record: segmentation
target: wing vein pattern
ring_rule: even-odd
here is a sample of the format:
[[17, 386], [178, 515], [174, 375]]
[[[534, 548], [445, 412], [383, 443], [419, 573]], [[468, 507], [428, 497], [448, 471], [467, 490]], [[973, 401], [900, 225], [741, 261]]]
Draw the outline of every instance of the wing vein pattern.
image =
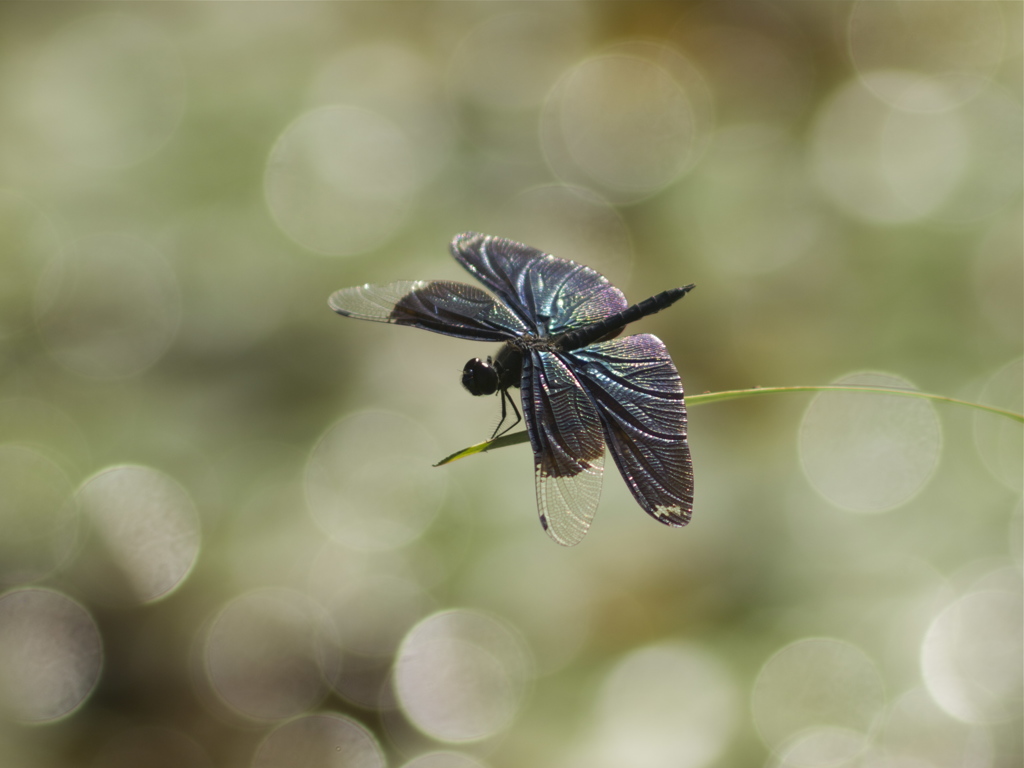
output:
[[595, 402], [610, 451], [623, 477], [640, 506], [660, 522], [679, 527], [689, 522], [693, 505], [693, 469], [687, 439], [687, 420], [680, 377], [663, 343], [652, 334], [641, 334], [595, 344], [565, 354], [570, 358], [583, 386]]
[[329, 299], [329, 305], [336, 313], [360, 319], [411, 326], [450, 336], [481, 341], [504, 341], [522, 335], [528, 329], [513, 313], [483, 290], [467, 284], [450, 281], [398, 281], [385, 284], [370, 284], [343, 289], [335, 292]]
[[451, 246], [452, 254], [468, 271], [502, 300], [532, 333], [542, 336], [555, 335], [570, 328], [593, 323], [628, 307], [624, 295], [603, 276], [589, 267], [548, 255], [538, 250], [510, 240], [473, 233], [466, 233], [455, 238]]
[[602, 484], [605, 447], [600, 418], [593, 402], [566, 364], [554, 353], [535, 350], [524, 356], [522, 387], [523, 410], [535, 458], [535, 480], [538, 509], [542, 526], [559, 545], [571, 546], [579, 542], [588, 531], [599, 501]]

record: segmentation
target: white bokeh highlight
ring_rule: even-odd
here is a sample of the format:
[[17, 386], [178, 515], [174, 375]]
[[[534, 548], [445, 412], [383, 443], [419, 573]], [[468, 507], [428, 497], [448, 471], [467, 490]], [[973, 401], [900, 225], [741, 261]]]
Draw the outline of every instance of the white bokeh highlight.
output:
[[408, 630], [433, 608], [433, 601], [416, 581], [389, 575], [369, 575], [364, 578], [343, 584], [335, 585], [332, 594], [320, 600], [334, 619], [340, 642], [345, 651], [366, 657], [391, 657]]
[[77, 492], [78, 502], [105, 554], [138, 603], [149, 603], [169, 595], [185, 580], [195, 563], [200, 550], [201, 536], [199, 516], [186, 490], [174, 479], [158, 470], [143, 466], [125, 465], [107, 469], [88, 479]]
[[697, 646], [679, 643], [666, 643], [635, 649], [620, 659], [606, 677], [601, 688], [595, 720], [585, 742], [569, 760], [569, 766], [604, 768], [627, 766], [633, 768], [700, 768], [714, 764], [726, 749], [738, 723], [741, 709], [741, 697], [732, 674], [715, 654]]
[[[871, 732], [886, 703], [883, 681], [876, 665], [860, 648], [846, 641], [830, 638], [805, 638], [785, 646], [766, 661], [757, 677], [751, 696], [751, 708], [754, 724], [760, 737], [769, 748], [781, 754], [795, 745], [794, 737], [813, 729], [829, 728], [826, 733], [866, 734]], [[827, 752], [834, 759], [853, 757], [865, 744], [861, 738], [823, 736], [818, 743], [802, 747], [810, 752]], [[845, 743], [849, 752], [842, 755], [835, 754]]]
[[652, 44], [626, 44], [580, 62], [563, 76], [551, 91], [541, 115], [540, 134], [545, 156], [554, 173], [565, 182], [594, 187], [617, 203], [634, 202], [664, 189], [691, 168], [704, 148], [711, 118], [705, 83], [689, 62], [676, 50]]
[[1004, 14], [999, 3], [923, 3], [904, 0], [880, 3], [868, 1], [856, 2], [851, 9], [847, 26], [847, 44], [852, 64], [859, 73], [865, 74], [880, 69], [902, 69], [921, 72], [937, 79], [952, 93], [957, 104], [967, 102], [988, 87], [1006, 51], [1007, 31]]
[[[530, 643], [538, 670], [542, 674], [549, 674], [571, 663], [591, 636], [594, 606], [593, 586], [586, 572], [564, 559], [562, 550], [554, 548], [537, 549], [531, 541], [494, 548], [479, 558], [468, 570], [461, 593], [468, 604], [492, 611], [514, 622]], [[508, 573], [517, 573], [517, 578], [509, 579]], [[524, 562], [531, 563], [528, 569], [521, 568]]]
[[781, 749], [775, 758], [768, 763], [770, 768], [852, 768], [856, 766], [866, 768], [872, 764], [867, 761], [862, 762], [857, 760], [864, 752], [870, 741], [865, 735], [847, 729], [830, 727], [808, 729], [801, 732]]
[[325, 678], [336, 674], [336, 639], [329, 619], [320, 607], [303, 594], [282, 588], [268, 588], [247, 593], [235, 598], [222, 608], [207, 628], [202, 651], [202, 666], [206, 683], [227, 707], [246, 718], [261, 721], [281, 720], [298, 715], [316, 706], [326, 694], [327, 682]]
[[518, 636], [496, 620], [484, 614], [466, 610], [454, 610], [436, 614], [417, 624], [406, 636], [396, 658], [393, 675], [393, 685], [401, 710], [418, 729], [437, 740], [449, 742], [472, 742], [495, 736], [508, 728], [518, 713], [531, 672], [528, 655]]
[[332, 621], [341, 655], [340, 665], [328, 680], [334, 691], [345, 700], [361, 707], [382, 710], [393, 710], [397, 707], [390, 681], [392, 664], [397, 648], [412, 626], [438, 608], [436, 600], [429, 592], [430, 577], [438, 578], [437, 563], [423, 560], [424, 549], [420, 548], [410, 560], [406, 549], [387, 552], [358, 552], [328, 539], [311, 564], [308, 580], [308, 592], [324, 609]]
[[971, 723], [996, 723], [1019, 715], [1022, 699], [1022, 680], [1024, 669], [1021, 652], [1024, 647], [1024, 619], [1020, 593], [986, 590], [964, 595], [936, 616], [927, 631], [921, 647], [921, 670], [927, 689], [939, 706], [954, 718]]
[[439, 75], [428, 58], [412, 48], [392, 40], [374, 40], [369, 42], [347, 46], [325, 62], [311, 82], [306, 96], [310, 106], [344, 105], [369, 110], [400, 126], [411, 147], [418, 175], [422, 182], [436, 175], [450, 159], [455, 144], [456, 128], [442, 94]]
[[638, 58], [623, 56], [609, 56], [591, 60], [580, 65], [567, 79], [562, 96], [562, 130], [573, 159], [601, 185], [641, 193], [663, 187], [681, 173], [689, 153], [694, 120], [685, 92], [668, 73], [655, 64]]
[[423, 534], [435, 518], [446, 493], [447, 477], [445, 472], [432, 466], [440, 454], [433, 439], [418, 423], [400, 414], [379, 410], [367, 410], [346, 417], [329, 428], [314, 448], [307, 463], [305, 475], [306, 498], [314, 521], [331, 538], [354, 549], [369, 551], [393, 549], [409, 544]]
[[[960, 114], [943, 84], [918, 74], [887, 70], [868, 73], [842, 86], [820, 106], [813, 130], [811, 152], [814, 173], [822, 190], [846, 215], [874, 224], [891, 224], [919, 220], [937, 212], [961, 183], [971, 160], [971, 144]], [[895, 104], [879, 99], [878, 92], [886, 93]]]
[[361, 724], [352, 718], [337, 714], [326, 712], [297, 718], [276, 727], [261, 743], [251, 763], [251, 768], [383, 768], [387, 765], [384, 755], [374, 736]]
[[[941, 426], [931, 402], [909, 396], [874, 392], [825, 391], [817, 394], [805, 412], [800, 428], [798, 445], [801, 463], [808, 480], [821, 495], [835, 505], [852, 512], [873, 513], [894, 509], [912, 499], [931, 477], [938, 463], [942, 446]], [[913, 386], [904, 379], [886, 374], [860, 373], [843, 377], [832, 384], [838, 386], [880, 387], [913, 390]]]
[[488, 768], [488, 764], [475, 757], [460, 753], [448, 751], [436, 751], [420, 755], [403, 764], [400, 768]]
[[267, 161], [264, 179], [265, 200], [275, 221], [293, 241], [313, 251], [334, 256], [347, 256], [376, 248], [395, 235], [405, 222], [413, 205], [421, 180], [413, 145], [398, 124], [374, 111], [342, 104], [315, 108], [295, 119], [276, 140]]
[[966, 723], [955, 718], [938, 706], [925, 688], [916, 687], [901, 695], [889, 708], [878, 739], [878, 746], [893, 759], [919, 762], [937, 768], [990, 768], [993, 758], [993, 739], [985, 725]]
[[[1024, 474], [1020, 471], [1024, 463], [1024, 444], [1021, 425], [999, 415], [980, 412], [974, 415], [974, 436], [979, 455], [993, 476], [1011, 490], [1017, 493], [1024, 491]], [[1024, 412], [1024, 360], [1019, 358], [1003, 366], [991, 375], [985, 383], [978, 398], [981, 403], [1007, 409], [1017, 413]]]
[[102, 639], [95, 621], [84, 607], [66, 595], [50, 590], [32, 588], [12, 591], [0, 596], [0, 706], [13, 720], [30, 723], [51, 722], [69, 715], [82, 705], [97, 685], [103, 663]]

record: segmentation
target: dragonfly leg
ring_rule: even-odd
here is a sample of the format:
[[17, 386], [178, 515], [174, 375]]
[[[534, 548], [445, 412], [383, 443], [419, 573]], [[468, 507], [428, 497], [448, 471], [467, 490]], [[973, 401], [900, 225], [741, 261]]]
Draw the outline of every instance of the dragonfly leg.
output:
[[[522, 416], [507, 388], [500, 389], [501, 394], [502, 412], [501, 419], [490, 439], [493, 440], [508, 432], [522, 421]], [[499, 431], [507, 416], [506, 400], [516, 415], [516, 420], [503, 430]]]

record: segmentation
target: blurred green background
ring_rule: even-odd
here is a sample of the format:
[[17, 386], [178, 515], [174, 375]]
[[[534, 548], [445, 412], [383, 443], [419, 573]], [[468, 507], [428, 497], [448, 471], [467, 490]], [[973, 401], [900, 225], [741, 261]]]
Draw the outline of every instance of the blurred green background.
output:
[[414, 766], [418, 768], [800, 766], [806, 768], [984, 768], [1021, 765], [1021, 425], [964, 409], [900, 397], [779, 395], [691, 408], [697, 503], [690, 527], [668, 530], [641, 513], [610, 463], [595, 526], [577, 548], [557, 548], [537, 525], [530, 451], [521, 445], [435, 469], [430, 464], [491, 434], [499, 415], [497, 398], [470, 398], [457, 383], [465, 360], [495, 351], [444, 336], [341, 319], [325, 306], [332, 290], [366, 282], [467, 277], [446, 252], [451, 236], [469, 229], [512, 238], [597, 268], [633, 300], [691, 281], [699, 287], [681, 303], [635, 326], [666, 341], [688, 392], [847, 381], [909, 387], [1022, 410], [1021, 4], [989, 2], [720, 2], [701, 3], [3, 3], [0, 7], [0, 650], [0, 766]]

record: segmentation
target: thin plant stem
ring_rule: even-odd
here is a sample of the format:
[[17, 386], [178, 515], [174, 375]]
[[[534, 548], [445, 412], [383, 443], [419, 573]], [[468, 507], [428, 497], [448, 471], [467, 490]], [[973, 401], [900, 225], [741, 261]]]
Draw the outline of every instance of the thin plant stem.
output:
[[[1002, 408], [914, 390], [882, 387], [849, 385], [824, 385], [816, 386], [758, 387], [747, 389], [724, 391], [687, 396], [686, 402], [689, 407], [710, 403], [759, 395], [788, 393], [833, 391], [862, 392], [913, 397], [954, 404], [973, 408], [1016, 421], [1024, 425], [1024, 414]], [[441, 460], [434, 466], [441, 466], [471, 455], [529, 441], [527, 431], [520, 431], [474, 445], [457, 452]]]

